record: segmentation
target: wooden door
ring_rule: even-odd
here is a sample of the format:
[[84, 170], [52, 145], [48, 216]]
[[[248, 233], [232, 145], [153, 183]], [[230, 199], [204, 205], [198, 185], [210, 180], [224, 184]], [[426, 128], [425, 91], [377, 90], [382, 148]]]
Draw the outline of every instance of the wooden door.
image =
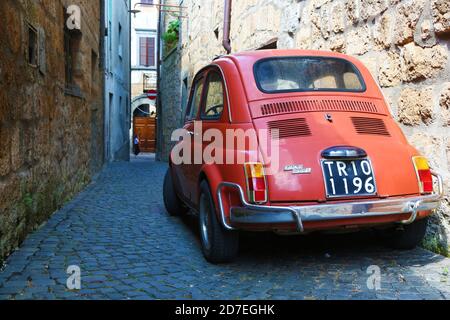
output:
[[154, 153], [156, 150], [156, 118], [144, 117], [134, 117], [134, 134], [138, 136], [140, 143], [140, 148], [141, 152], [145, 152]]

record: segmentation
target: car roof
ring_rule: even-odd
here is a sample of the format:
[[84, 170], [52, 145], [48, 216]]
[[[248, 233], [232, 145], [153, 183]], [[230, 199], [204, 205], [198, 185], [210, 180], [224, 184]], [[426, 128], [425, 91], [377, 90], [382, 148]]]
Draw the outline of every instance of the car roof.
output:
[[266, 50], [245, 51], [233, 54], [227, 56], [244, 57], [255, 57], [259, 59], [264, 57], [283, 56], [322, 56], [337, 57], [335, 56], [344, 57], [350, 57], [346, 55], [341, 53], [331, 51], [319, 50], [313, 50], [291, 49], [264, 49]]
[[362, 63], [357, 59], [351, 56], [336, 52], [320, 50], [312, 50], [290, 49], [267, 49], [269, 50], [246, 51], [228, 55], [220, 58], [225, 58], [231, 59], [238, 65], [245, 68], [249, 66], [252, 67], [256, 61], [266, 58], [279, 57], [327, 57], [344, 59], [349, 61], [356, 65], [359, 69]]

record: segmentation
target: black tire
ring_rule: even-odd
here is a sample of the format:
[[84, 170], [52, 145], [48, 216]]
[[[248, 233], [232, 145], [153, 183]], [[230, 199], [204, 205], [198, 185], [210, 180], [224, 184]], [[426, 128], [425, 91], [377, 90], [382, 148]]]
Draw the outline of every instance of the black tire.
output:
[[204, 180], [200, 186], [199, 221], [200, 234], [202, 250], [203, 254], [207, 261], [214, 264], [232, 262], [237, 257], [239, 246], [239, 237], [237, 232], [235, 231], [226, 230], [218, 220], [213, 199], [211, 193], [208, 183]]
[[177, 195], [174, 185], [171, 170], [169, 167], [165, 176], [163, 188], [163, 194], [164, 202], [166, 209], [170, 215], [174, 216], [178, 216], [187, 212], [187, 209]]
[[405, 225], [402, 230], [389, 230], [386, 236], [387, 244], [391, 247], [396, 249], [405, 250], [410, 250], [415, 248], [420, 245], [426, 233], [428, 222], [428, 217], [417, 221], [409, 225]]

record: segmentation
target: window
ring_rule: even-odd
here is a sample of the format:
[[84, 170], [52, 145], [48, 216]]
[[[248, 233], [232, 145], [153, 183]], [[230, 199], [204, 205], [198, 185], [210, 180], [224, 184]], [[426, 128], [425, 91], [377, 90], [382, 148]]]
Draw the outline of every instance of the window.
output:
[[153, 71], [153, 73], [143, 73], [143, 93], [147, 93], [151, 90], [154, 90], [156, 87], [156, 75]]
[[140, 54], [140, 64], [141, 66], [150, 67], [154, 67], [155, 65], [155, 37], [141, 37], [140, 40], [140, 46], [139, 50]]
[[268, 50], [277, 49], [278, 47], [278, 39], [276, 38], [271, 40], [256, 50]]
[[191, 102], [189, 110], [189, 114], [187, 118], [187, 120], [192, 120], [196, 119], [201, 101], [202, 94], [203, 90], [203, 78], [200, 78], [195, 84], [195, 88], [193, 93]]
[[150, 113], [150, 105], [148, 104], [141, 104], [134, 112], [134, 117], [149, 117]]
[[28, 63], [33, 66], [37, 66], [38, 62], [38, 34], [37, 29], [30, 25], [28, 25], [28, 42], [27, 59]]
[[139, 2], [146, 4], [154, 5], [153, 4], [154, 1], [152, 0], [142, 0]]
[[202, 112], [201, 118], [205, 120], [209, 119], [214, 120], [220, 119], [222, 115], [224, 108], [224, 91], [222, 79], [220, 75], [216, 72], [211, 72], [208, 76], [206, 91], [206, 101], [205, 106]]
[[122, 26], [119, 22], [118, 29], [118, 55], [120, 59], [121, 61], [122, 59], [123, 53], [122, 36]]
[[315, 57], [282, 57], [280, 58], [274, 58], [264, 59], [256, 63], [255, 68], [255, 76], [257, 84], [260, 90], [267, 93], [309, 91], [347, 91], [360, 92], [365, 91], [365, 85], [359, 72], [353, 64], [346, 60], [337, 58]]
[[70, 34], [66, 31], [64, 34], [64, 43], [65, 63], [65, 77], [66, 87], [73, 83], [73, 66], [72, 47], [71, 45], [72, 43]]
[[64, 35], [65, 62], [66, 80], [66, 85], [69, 86], [74, 85], [74, 71], [76, 67], [77, 55], [79, 50], [80, 42], [80, 37], [70, 32], [66, 31]]
[[219, 38], [219, 27], [218, 27], [214, 30], [214, 34], [216, 38], [217, 41]]
[[112, 47], [112, 23], [110, 20], [108, 23], [109, 27], [108, 28], [108, 35], [107, 33], [108, 39], [108, 46], [110, 54], [111, 57]]
[[64, 49], [65, 67], [65, 71], [66, 93], [80, 97], [82, 96], [80, 89], [75, 80], [76, 76], [83, 76], [80, 72], [79, 60], [79, 56], [81, 41], [81, 33], [77, 30], [70, 30], [65, 27], [64, 30]]

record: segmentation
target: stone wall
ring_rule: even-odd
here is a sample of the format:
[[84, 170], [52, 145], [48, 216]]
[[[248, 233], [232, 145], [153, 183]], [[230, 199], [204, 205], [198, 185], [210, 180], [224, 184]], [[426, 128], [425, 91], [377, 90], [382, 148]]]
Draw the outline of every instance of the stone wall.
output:
[[[183, 81], [185, 77], [181, 73], [181, 53], [179, 45], [172, 49], [168, 49], [163, 44], [161, 51], [162, 56], [159, 77], [157, 107], [157, 143], [156, 158], [161, 161], [168, 161], [169, 155], [174, 143], [171, 139], [173, 131], [183, 126], [182, 120], [184, 115], [184, 106], [183, 99], [186, 95], [187, 88]], [[160, 23], [161, 33], [166, 31], [170, 23], [175, 18], [171, 15], [162, 14], [162, 18]], [[176, 3], [168, 2], [172, 5]]]
[[[176, 129], [182, 127], [182, 116], [183, 114], [181, 96], [182, 98], [182, 92], [181, 65], [180, 55], [177, 48], [175, 48], [164, 57], [161, 69], [161, 76], [158, 103], [158, 128], [162, 128], [159, 131], [157, 147], [157, 157], [159, 160], [168, 161], [170, 151], [174, 144], [171, 140], [172, 132]], [[165, 143], [159, 143], [163, 141]]]
[[[38, 227], [57, 209], [88, 183], [92, 174], [99, 170], [103, 163], [103, 125], [102, 74], [99, 67], [100, 1], [86, 0], [55, 0], [33, 1], [1, 0], [0, 5], [0, 20], [2, 24], [0, 35], [0, 259], [5, 257], [20, 244], [28, 232]], [[81, 38], [74, 75], [80, 90], [75, 96], [65, 89], [64, 19], [63, 6], [78, 4], [81, 9]], [[39, 33], [39, 62], [37, 66], [30, 65], [27, 58], [28, 44], [28, 24], [32, 25]]]
[[[449, 199], [450, 191], [450, 49], [450, 2], [445, 0], [252, 0], [242, 1], [233, 1], [231, 25], [231, 44], [234, 52], [257, 49], [277, 40], [277, 48], [315, 49], [336, 51], [355, 56], [364, 62], [379, 82], [395, 116], [412, 144], [429, 157], [434, 168], [443, 174], [446, 181], [446, 201], [431, 232], [439, 236], [441, 243], [447, 243], [445, 237], [450, 235], [449, 223], [450, 219]], [[181, 71], [189, 76], [189, 82], [199, 69], [209, 63], [215, 56], [226, 53], [221, 45], [223, 30], [223, 0], [196, 1], [184, 0], [183, 4], [190, 19], [182, 19]]]

